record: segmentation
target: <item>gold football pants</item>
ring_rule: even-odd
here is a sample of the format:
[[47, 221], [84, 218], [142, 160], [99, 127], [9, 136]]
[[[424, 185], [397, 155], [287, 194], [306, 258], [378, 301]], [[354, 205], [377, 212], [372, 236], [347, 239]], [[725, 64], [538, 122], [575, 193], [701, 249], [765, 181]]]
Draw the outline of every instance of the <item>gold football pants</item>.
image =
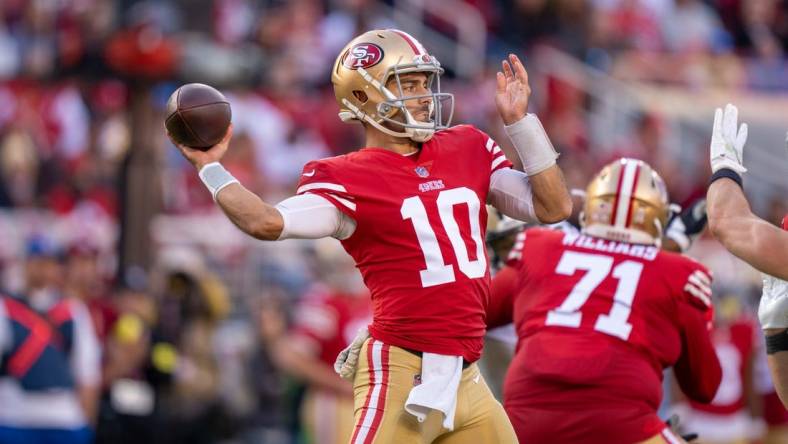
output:
[[454, 422], [454, 430], [450, 431], [442, 427], [443, 418], [441, 412], [431, 411], [424, 422], [420, 422], [403, 408], [412, 387], [420, 382], [421, 357], [406, 350], [369, 338], [362, 348], [354, 381], [355, 423], [351, 444], [387, 443], [408, 444], [438, 443], [443, 444], [472, 444], [491, 443], [502, 444], [517, 443], [517, 438], [502, 406], [493, 396], [482, 377], [476, 364], [472, 364], [463, 370], [457, 396], [457, 404]]

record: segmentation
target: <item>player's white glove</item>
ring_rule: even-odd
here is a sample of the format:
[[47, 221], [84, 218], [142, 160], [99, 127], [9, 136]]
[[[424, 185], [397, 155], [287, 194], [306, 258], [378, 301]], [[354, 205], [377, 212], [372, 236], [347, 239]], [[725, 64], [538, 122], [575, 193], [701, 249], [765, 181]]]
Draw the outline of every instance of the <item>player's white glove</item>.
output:
[[342, 350], [338, 355], [334, 364], [334, 371], [344, 379], [352, 381], [354, 378], [361, 349], [364, 343], [370, 336], [366, 327], [362, 327], [357, 333], [354, 339], [349, 346]]
[[695, 201], [687, 208], [683, 210], [680, 214], [676, 214], [669, 222], [665, 231], [665, 236], [673, 240], [680, 247], [682, 252], [686, 252], [704, 229], [707, 223], [706, 201], [704, 197]]
[[763, 289], [758, 311], [759, 318], [762, 329], [773, 329], [788, 328], [788, 282], [763, 273]]
[[737, 130], [738, 114], [737, 108], [731, 104], [726, 104], [724, 111], [718, 108], [715, 111], [712, 136], [710, 146], [710, 160], [712, 173], [716, 173], [719, 169], [726, 168], [730, 169], [741, 175], [748, 170], [743, 166], [743, 150], [746, 142], [748, 131], [748, 126], [744, 122]]

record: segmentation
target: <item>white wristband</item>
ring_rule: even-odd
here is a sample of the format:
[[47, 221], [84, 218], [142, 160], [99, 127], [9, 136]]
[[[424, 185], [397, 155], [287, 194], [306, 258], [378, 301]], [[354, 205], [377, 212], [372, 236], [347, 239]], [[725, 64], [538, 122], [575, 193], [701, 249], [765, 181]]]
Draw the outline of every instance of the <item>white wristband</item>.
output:
[[505, 130], [513, 144], [516, 151], [522, 163], [524, 172], [529, 176], [534, 175], [556, 164], [556, 160], [558, 155], [548, 137], [541, 123], [536, 115], [528, 113], [525, 117], [509, 126], [505, 126]]
[[198, 173], [200, 178], [211, 193], [215, 202], [219, 192], [228, 185], [235, 183], [239, 183], [239, 181], [235, 178], [218, 162], [213, 162], [203, 166]]

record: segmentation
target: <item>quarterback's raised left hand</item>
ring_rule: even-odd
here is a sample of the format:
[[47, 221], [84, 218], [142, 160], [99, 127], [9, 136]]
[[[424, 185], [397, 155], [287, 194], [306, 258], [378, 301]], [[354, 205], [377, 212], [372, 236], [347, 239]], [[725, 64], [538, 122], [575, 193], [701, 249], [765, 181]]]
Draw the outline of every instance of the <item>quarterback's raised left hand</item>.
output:
[[515, 54], [510, 54], [508, 60], [502, 60], [502, 72], [497, 72], [497, 89], [495, 101], [499, 113], [505, 125], [510, 125], [522, 119], [526, 114], [531, 90], [528, 81], [528, 75], [520, 59]]
[[740, 174], [742, 174], [748, 170], [743, 166], [743, 150], [746, 142], [748, 131], [748, 127], [746, 123], [737, 128], [738, 124], [738, 110], [733, 104], [727, 104], [724, 110], [717, 108], [715, 112], [710, 148], [710, 160], [712, 173], [716, 173], [719, 169], [726, 168], [730, 169]]

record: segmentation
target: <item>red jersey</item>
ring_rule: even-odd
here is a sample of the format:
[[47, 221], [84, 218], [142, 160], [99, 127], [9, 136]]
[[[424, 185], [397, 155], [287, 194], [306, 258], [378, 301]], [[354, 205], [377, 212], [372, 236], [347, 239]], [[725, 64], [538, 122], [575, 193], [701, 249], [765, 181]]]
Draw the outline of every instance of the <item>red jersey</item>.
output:
[[320, 291], [308, 296], [298, 304], [294, 316], [294, 333], [308, 338], [316, 344], [319, 350], [319, 359], [328, 365], [333, 366], [337, 356], [353, 339], [360, 328], [367, 325], [371, 317], [369, 299], [363, 295], [353, 296]]
[[740, 318], [729, 324], [715, 328], [713, 336], [714, 345], [722, 370], [722, 377], [720, 385], [714, 398], [709, 405], [690, 400], [690, 404], [693, 409], [713, 414], [728, 415], [744, 410], [746, 406], [746, 391], [745, 382], [752, 377], [752, 366], [756, 349], [756, 341], [760, 341], [759, 331], [750, 319]]
[[537, 228], [525, 231], [515, 245], [512, 257], [518, 258], [497, 275], [492, 287], [489, 322], [493, 326], [514, 321], [518, 335], [517, 351], [507, 375], [504, 388], [505, 407], [521, 442], [578, 443], [632, 443], [647, 439], [663, 430], [666, 426], [656, 413], [661, 400], [663, 368], [675, 365], [681, 387], [692, 397], [708, 401], [712, 398], [720, 379], [720, 370], [708, 332], [712, 311], [709, 273], [703, 266], [685, 257], [650, 246], [615, 242], [580, 234]]
[[471, 363], [479, 358], [485, 329], [485, 310], [489, 295], [489, 273], [484, 238], [487, 216], [485, 207], [492, 172], [512, 165], [489, 136], [471, 126], [462, 125], [438, 132], [413, 155], [403, 155], [381, 148], [365, 148], [349, 154], [311, 162], [305, 165], [297, 193], [313, 193], [324, 197], [357, 223], [353, 235], [342, 241], [343, 247], [354, 259], [371, 294], [373, 306], [373, 321], [369, 328], [372, 337], [387, 344], [426, 352], [462, 356]]

